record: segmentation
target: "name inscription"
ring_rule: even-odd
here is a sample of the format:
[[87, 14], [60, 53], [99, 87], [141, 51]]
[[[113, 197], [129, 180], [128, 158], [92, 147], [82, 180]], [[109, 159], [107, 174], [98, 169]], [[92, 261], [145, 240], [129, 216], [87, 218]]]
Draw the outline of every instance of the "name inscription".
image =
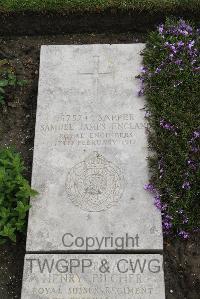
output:
[[45, 136], [51, 135], [52, 139], [51, 144], [56, 146], [60, 145], [69, 146], [77, 145], [75, 146], [101, 146], [121, 144], [126, 145], [131, 145], [136, 143], [136, 130], [145, 130], [146, 126], [146, 122], [137, 122], [134, 114], [126, 113], [128, 114], [108, 114], [104, 115], [100, 114], [96, 115], [78, 114], [59, 113], [53, 117], [53, 122], [44, 123], [40, 124], [40, 132]]

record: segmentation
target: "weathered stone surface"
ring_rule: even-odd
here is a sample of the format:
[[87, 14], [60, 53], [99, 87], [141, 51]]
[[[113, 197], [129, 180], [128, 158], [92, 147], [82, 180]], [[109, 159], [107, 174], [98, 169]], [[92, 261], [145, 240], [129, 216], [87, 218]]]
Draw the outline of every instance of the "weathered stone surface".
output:
[[25, 262], [22, 292], [22, 299], [89, 299], [110, 299], [114, 298], [119, 299], [165, 299], [164, 279], [162, 265], [163, 263], [161, 255], [145, 255], [135, 254], [131, 255], [123, 254], [106, 254], [100, 255], [96, 254], [68, 255], [65, 254], [55, 255], [50, 254], [36, 255], [29, 255], [25, 256]]
[[[152, 197], [144, 189], [144, 184], [148, 182], [147, 151], [147, 139], [145, 134], [144, 105], [144, 99], [138, 97], [139, 82], [135, 77], [140, 71], [141, 58], [140, 53], [144, 46], [143, 44], [127, 44], [125, 45], [93, 45], [71, 46], [43, 46], [41, 52], [40, 73], [33, 167], [32, 187], [39, 191], [39, 196], [33, 200], [29, 218], [27, 245], [27, 251], [84, 250], [96, 250], [101, 249], [108, 250], [121, 249], [140, 250], [157, 249], [162, 250], [162, 239], [161, 216], [158, 210], [154, 207]], [[123, 241], [117, 237], [125, 237]]]

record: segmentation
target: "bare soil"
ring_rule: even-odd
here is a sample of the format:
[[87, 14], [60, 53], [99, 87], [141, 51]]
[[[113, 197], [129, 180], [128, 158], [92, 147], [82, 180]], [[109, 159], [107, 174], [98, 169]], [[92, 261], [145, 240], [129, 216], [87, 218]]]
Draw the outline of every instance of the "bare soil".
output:
[[[32, 160], [34, 141], [34, 134], [37, 99], [37, 92], [39, 65], [40, 46], [44, 44], [77, 44], [100, 43], [121, 43], [144, 42], [146, 38], [144, 34], [123, 33], [115, 34], [114, 33], [100, 34], [90, 33], [92, 34], [73, 34], [58, 36], [34, 36], [8, 37], [0, 38], [0, 59], [7, 58], [15, 68], [18, 78], [28, 80], [28, 85], [8, 94], [6, 105], [0, 109], [0, 147], [14, 145], [17, 150], [23, 155], [27, 169], [26, 175], [30, 181], [31, 176]], [[195, 234], [190, 240], [186, 241], [174, 239], [165, 239], [164, 244], [165, 268], [166, 294], [166, 299], [200, 299], [200, 234]], [[23, 267], [23, 262], [25, 251], [25, 237], [19, 237], [16, 245], [9, 243], [0, 247], [0, 298], [5, 299], [20, 298]]]
[[93, 32], [98, 33], [109, 32], [107, 31], [118, 33], [130, 31], [139, 32], [146, 32], [155, 28], [155, 26], [163, 22], [168, 17], [175, 17], [192, 20], [197, 26], [200, 24], [200, 11], [198, 6], [195, 10], [193, 6], [186, 10], [181, 4], [179, 10], [177, 6], [172, 9], [162, 9], [158, 10], [142, 9], [126, 9], [122, 10], [115, 8], [103, 10], [97, 7], [95, 11], [81, 11], [79, 12], [62, 10], [48, 11], [30, 11], [6, 12], [0, 11], [0, 35], [39, 35], [49, 34], [49, 35], [61, 33], [65, 34], [84, 33]]

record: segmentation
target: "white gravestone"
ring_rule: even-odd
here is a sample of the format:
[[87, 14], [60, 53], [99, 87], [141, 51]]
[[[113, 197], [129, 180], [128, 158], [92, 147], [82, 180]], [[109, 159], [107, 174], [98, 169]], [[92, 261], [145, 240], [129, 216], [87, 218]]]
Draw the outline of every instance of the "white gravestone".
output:
[[39, 195], [31, 201], [32, 207], [29, 214], [27, 245], [27, 252], [57, 251], [62, 252], [92, 250], [123, 250], [142, 251], [153, 250], [162, 251], [163, 245], [160, 213], [153, 204], [152, 196], [144, 190], [144, 185], [148, 182], [147, 141], [145, 129], [146, 125], [144, 115], [144, 99], [136, 95], [140, 84], [135, 77], [139, 72], [142, 58], [139, 53], [144, 49], [144, 44], [121, 44], [119, 45], [43, 46], [41, 50], [40, 72], [33, 166], [32, 187], [38, 191]]

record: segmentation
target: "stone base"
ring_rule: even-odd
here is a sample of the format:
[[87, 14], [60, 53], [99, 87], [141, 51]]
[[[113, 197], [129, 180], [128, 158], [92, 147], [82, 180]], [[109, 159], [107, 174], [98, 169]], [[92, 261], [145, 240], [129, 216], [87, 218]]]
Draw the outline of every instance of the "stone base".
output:
[[25, 259], [22, 294], [22, 299], [98, 299], [110, 299], [114, 298], [137, 299], [164, 299], [165, 295], [163, 265], [163, 259], [162, 255], [156, 254], [26, 254]]

